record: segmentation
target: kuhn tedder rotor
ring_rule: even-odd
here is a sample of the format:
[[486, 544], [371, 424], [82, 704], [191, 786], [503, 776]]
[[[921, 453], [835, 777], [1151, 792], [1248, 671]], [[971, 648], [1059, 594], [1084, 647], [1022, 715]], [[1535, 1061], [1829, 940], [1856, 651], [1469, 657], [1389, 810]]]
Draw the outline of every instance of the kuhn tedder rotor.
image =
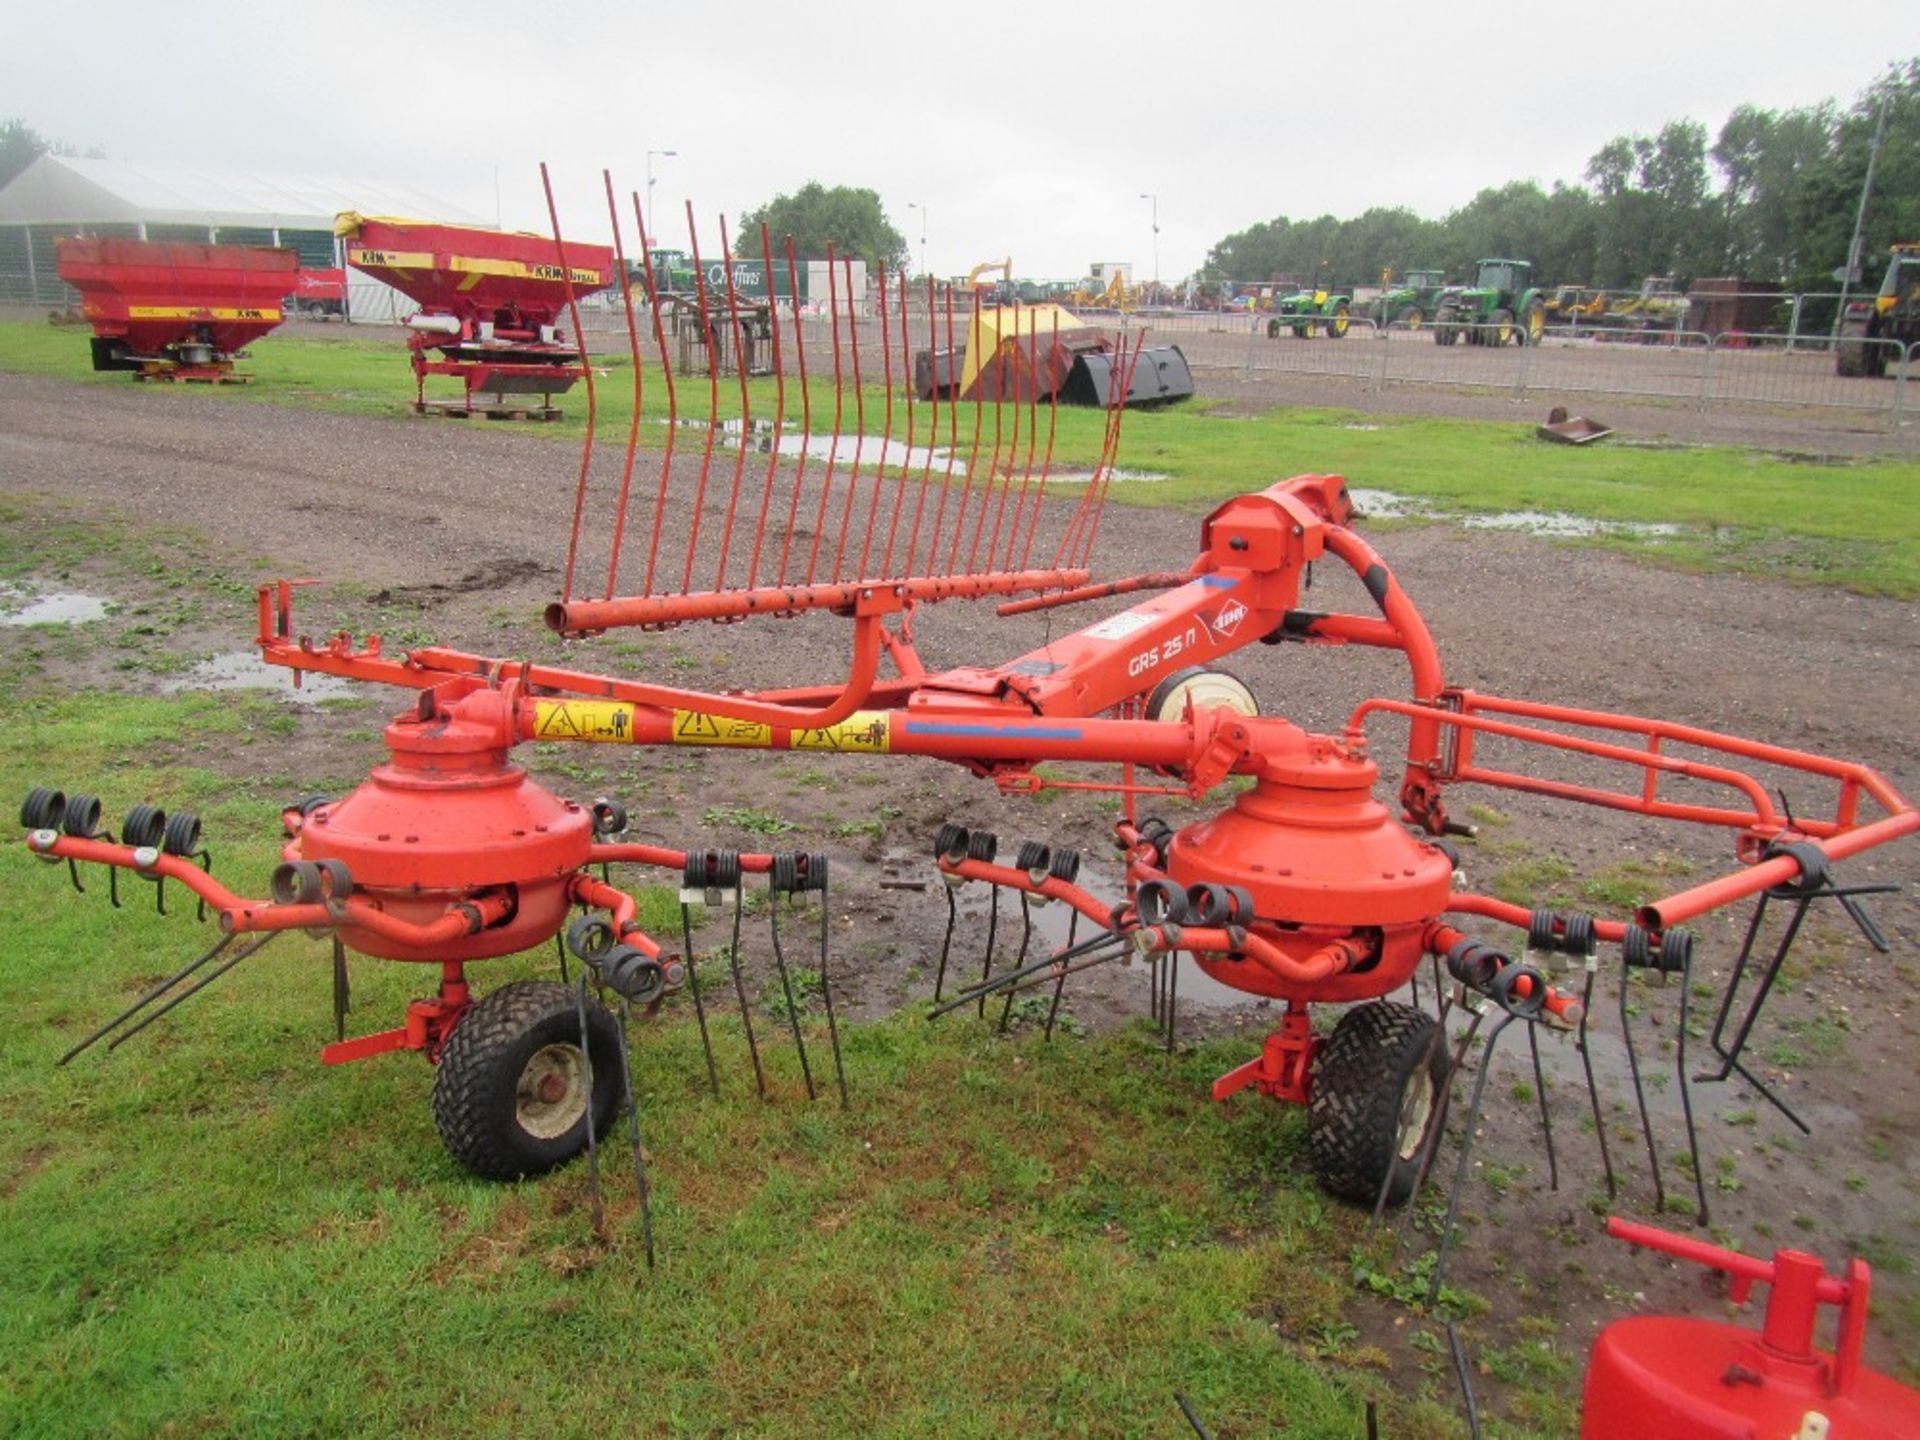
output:
[[129, 371], [136, 379], [206, 382], [246, 382], [252, 378], [233, 369], [245, 346], [282, 324], [284, 298], [294, 289], [299, 256], [293, 250], [263, 247], [154, 242], [130, 239], [61, 237], [56, 241], [58, 274], [81, 294], [83, 313], [93, 326], [92, 363], [95, 371]]
[[[465, 415], [478, 412], [558, 419], [551, 397], [569, 391], [585, 373], [577, 319], [570, 339], [560, 318], [574, 298], [601, 291], [613, 283], [611, 251], [600, 245], [574, 245], [564, 257], [558, 241], [543, 236], [352, 214], [341, 215], [335, 230], [347, 241], [347, 264], [401, 291], [421, 307], [406, 320], [410, 356], [417, 383], [415, 411]], [[429, 375], [449, 375], [462, 380], [462, 398], [453, 402], [428, 401], [425, 383]]]
[[[951, 1010], [1128, 957], [1152, 966], [1155, 1011], [1173, 1033], [1179, 955], [1227, 987], [1281, 1002], [1284, 1016], [1259, 1053], [1215, 1083], [1218, 1099], [1246, 1089], [1307, 1106], [1313, 1167], [1328, 1190], [1376, 1208], [1408, 1199], [1433, 1161], [1457, 1064], [1484, 1015], [1493, 1019], [1470, 1104], [1477, 1121], [1494, 1044], [1517, 1022], [1536, 1049], [1540, 1025], [1574, 1029], [1584, 1058], [1603, 948], [1622, 978], [1622, 1035], [1631, 1047], [1625, 976], [1691, 974], [1690, 920], [1751, 896], [1795, 911], [1779, 952], [1755, 959], [1758, 913], [1712, 1031], [1719, 1075], [1747, 1074], [1741, 1054], [1808, 907], [1831, 898], [1884, 945], [1834, 865], [1920, 828], [1920, 813], [1869, 767], [1667, 721], [1517, 700], [1449, 685], [1426, 622], [1354, 521], [1341, 478], [1306, 474], [1224, 502], [1203, 519], [1190, 566], [1096, 582], [1090, 568], [1140, 339], [1122, 342], [1092, 478], [1055, 475], [1056, 402], [1037, 396], [915, 401], [907, 358], [964, 328], [951, 294], [880, 274], [875, 317], [831, 320], [832, 422], [809, 380], [827, 368], [793, 313], [772, 329], [773, 380], [760, 388], [735, 375], [744, 429], [768, 423], [778, 438], [763, 456], [721, 438], [719, 370], [709, 370], [698, 466], [674, 459], [683, 418], [657, 310], [650, 369], [627, 279], [620, 207], [606, 191], [631, 355], [634, 413], [624, 451], [597, 466], [590, 424], [572, 500], [562, 592], [545, 619], [563, 637], [833, 612], [852, 629], [846, 678], [805, 688], [717, 692], [429, 646], [390, 656], [377, 638], [299, 636], [286, 581], [260, 589], [258, 645], [269, 663], [417, 691], [384, 735], [390, 756], [351, 795], [288, 806], [284, 855], [266, 900], [243, 898], [212, 877], [194, 820], [139, 807], [110, 835], [92, 798], [36, 790], [23, 812], [28, 847], [47, 862], [94, 862], [188, 889], [218, 917], [222, 941], [107, 1028], [117, 1038], [290, 928], [331, 938], [340, 1038], [323, 1053], [329, 1064], [407, 1048], [436, 1061], [435, 1118], [454, 1157], [482, 1176], [536, 1174], [596, 1146], [627, 1094], [623, 1020], [588, 991], [650, 1005], [686, 988], [704, 1035], [715, 1018], [692, 952], [646, 934], [610, 866], [661, 869], [679, 878], [683, 899], [732, 906], [734, 944], [724, 952], [758, 1067], [737, 944], [747, 876], [786, 896], [826, 890], [826, 858], [631, 844], [618, 804], [556, 797], [512, 760], [525, 742], [703, 746], [946, 759], [1014, 794], [1066, 787], [1119, 793], [1125, 896], [1104, 900], [1080, 883], [1078, 851], [945, 824], [930, 849], [949, 896], [973, 882], [1030, 906], [1057, 902], [1074, 915], [1067, 942], [1029, 959], [1030, 922], [1013, 963], [996, 968], [992, 935], [980, 979], [940, 1000]], [[1464, 888], [1447, 800], [1457, 785], [1512, 790], [1728, 834], [1735, 860], [1727, 872], [1614, 917], [1529, 910]], [[1252, 643], [1383, 647], [1406, 657], [1409, 694], [1361, 702], [1338, 732], [1318, 735], [1258, 707], [1220, 662]], [[1047, 610], [1129, 594], [1150, 597], [1001, 664], [928, 671], [914, 642], [919, 609], [938, 600], [1002, 597], [1002, 615]], [[392, 1029], [345, 1039], [348, 952], [438, 967], [439, 987]], [[519, 980], [476, 1000], [466, 967], [551, 942], [581, 961], [578, 985]], [[1317, 561], [1349, 568], [1378, 613], [1326, 613], [1303, 606], [1303, 583]], [[1142, 796], [1206, 797], [1232, 780], [1242, 786], [1216, 815], [1176, 829], [1137, 813]], [[1389, 718], [1408, 733], [1396, 806], [1381, 801], [1368, 725]], [[665, 384], [667, 425], [656, 479], [636, 478], [644, 384]], [[1821, 811], [1775, 802], [1761, 772], [1830, 791]], [[1576, 766], [1579, 779], [1488, 763], [1494, 748]], [[556, 283], [574, 298], [577, 248], [555, 235]], [[1416, 1003], [1425, 967], [1446, 1001], [1437, 1017]], [[1329, 1035], [1313, 1029], [1312, 1006], [1346, 1006]], [[998, 327], [1041, 353], [1047, 337], [1017, 323]], [[1446, 1028], [1449, 1004], [1473, 1013], [1457, 1041]], [[701, 307], [738, 324], [732, 292]], [[1061, 778], [1059, 765], [1102, 766], [1096, 778]], [[1631, 777], [1615, 787], [1586, 776], [1611, 767]], [[775, 906], [774, 958], [787, 980]], [[1684, 1014], [1677, 1075], [1687, 1085]]]

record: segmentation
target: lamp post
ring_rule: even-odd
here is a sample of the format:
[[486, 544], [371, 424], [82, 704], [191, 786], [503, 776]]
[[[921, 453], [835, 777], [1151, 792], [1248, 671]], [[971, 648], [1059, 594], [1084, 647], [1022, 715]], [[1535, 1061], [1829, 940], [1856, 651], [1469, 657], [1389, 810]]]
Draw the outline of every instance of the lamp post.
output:
[[647, 223], [651, 239], [654, 234], [655, 213], [653, 192], [656, 181], [653, 175], [653, 161], [656, 156], [664, 158], [677, 158], [677, 151], [672, 149], [648, 150], [646, 156]]
[[927, 244], [928, 208], [916, 202], [908, 202], [908, 209], [919, 211], [921, 216], [921, 235], [920, 240], [923, 278], [929, 273], [927, 265]]
[[1160, 231], [1157, 218], [1157, 194], [1142, 192], [1139, 198], [1148, 199], [1151, 203], [1153, 246], [1153, 280], [1157, 291], [1159, 284], [1158, 238]]

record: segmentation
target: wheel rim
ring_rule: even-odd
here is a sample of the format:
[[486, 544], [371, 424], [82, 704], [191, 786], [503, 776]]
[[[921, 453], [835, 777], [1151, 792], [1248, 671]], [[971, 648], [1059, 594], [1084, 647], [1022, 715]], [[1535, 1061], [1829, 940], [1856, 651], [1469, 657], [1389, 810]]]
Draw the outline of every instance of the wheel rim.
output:
[[516, 1085], [515, 1112], [517, 1123], [530, 1135], [543, 1140], [558, 1138], [572, 1129], [586, 1112], [587, 1092], [584, 1058], [577, 1044], [549, 1044], [529, 1057]]
[[1544, 316], [1542, 312], [1537, 310], [1530, 313], [1528, 317], [1528, 332], [1531, 339], [1537, 342], [1544, 333]]
[[1409, 331], [1418, 331], [1422, 326], [1424, 317], [1418, 308], [1413, 308], [1408, 314], [1405, 321], [1406, 327]]
[[1424, 1067], [1408, 1084], [1402, 1095], [1399, 1120], [1398, 1158], [1402, 1161], [1411, 1161], [1422, 1149], [1434, 1105], [1435, 1089], [1430, 1073]]
[[1338, 337], [1343, 337], [1348, 333], [1350, 326], [1350, 315], [1345, 310], [1337, 313], [1332, 323], [1332, 334]]

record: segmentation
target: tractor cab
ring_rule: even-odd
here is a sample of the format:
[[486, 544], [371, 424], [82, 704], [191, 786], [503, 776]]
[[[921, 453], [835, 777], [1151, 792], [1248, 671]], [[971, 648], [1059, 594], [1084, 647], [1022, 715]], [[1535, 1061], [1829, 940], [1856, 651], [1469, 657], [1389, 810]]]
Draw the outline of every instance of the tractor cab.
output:
[[1920, 306], [1920, 244], [1894, 245], [1875, 308], [1883, 313], [1890, 311], [1903, 303], [1912, 306]]
[[1531, 264], [1527, 261], [1499, 259], [1482, 259], [1479, 264], [1475, 289], [1509, 293], [1517, 293], [1531, 288]]

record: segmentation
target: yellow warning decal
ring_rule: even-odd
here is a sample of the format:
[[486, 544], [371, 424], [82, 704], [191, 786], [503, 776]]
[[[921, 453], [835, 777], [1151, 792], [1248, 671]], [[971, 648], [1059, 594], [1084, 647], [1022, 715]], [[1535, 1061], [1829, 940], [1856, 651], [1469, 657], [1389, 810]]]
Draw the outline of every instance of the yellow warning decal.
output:
[[791, 749], [827, 750], [854, 753], [885, 753], [890, 751], [889, 716], [884, 712], [859, 711], [832, 726], [810, 729], [797, 729], [791, 732]]
[[[607, 283], [608, 276], [598, 270], [577, 266], [561, 267], [555, 264], [529, 263], [518, 260], [452, 255], [447, 257], [443, 268], [450, 272], [475, 277], [461, 286], [462, 290], [470, 288], [482, 276], [517, 278], [559, 283], [570, 277], [575, 285], [599, 287]], [[434, 253], [350, 248], [347, 253], [348, 263], [362, 269], [407, 269], [430, 270], [437, 268]]]
[[598, 743], [631, 743], [633, 738], [635, 706], [618, 702], [579, 700], [535, 700], [534, 738], [540, 740], [559, 740]]
[[772, 726], [716, 716], [699, 711], [675, 710], [671, 735], [675, 744], [752, 747], [767, 748], [771, 746]]
[[279, 307], [153, 307], [129, 306], [128, 319], [200, 319], [279, 322], [283, 317]]
[[407, 252], [348, 247], [347, 258], [350, 264], [365, 268], [412, 269], [433, 269], [434, 258], [431, 252]]

